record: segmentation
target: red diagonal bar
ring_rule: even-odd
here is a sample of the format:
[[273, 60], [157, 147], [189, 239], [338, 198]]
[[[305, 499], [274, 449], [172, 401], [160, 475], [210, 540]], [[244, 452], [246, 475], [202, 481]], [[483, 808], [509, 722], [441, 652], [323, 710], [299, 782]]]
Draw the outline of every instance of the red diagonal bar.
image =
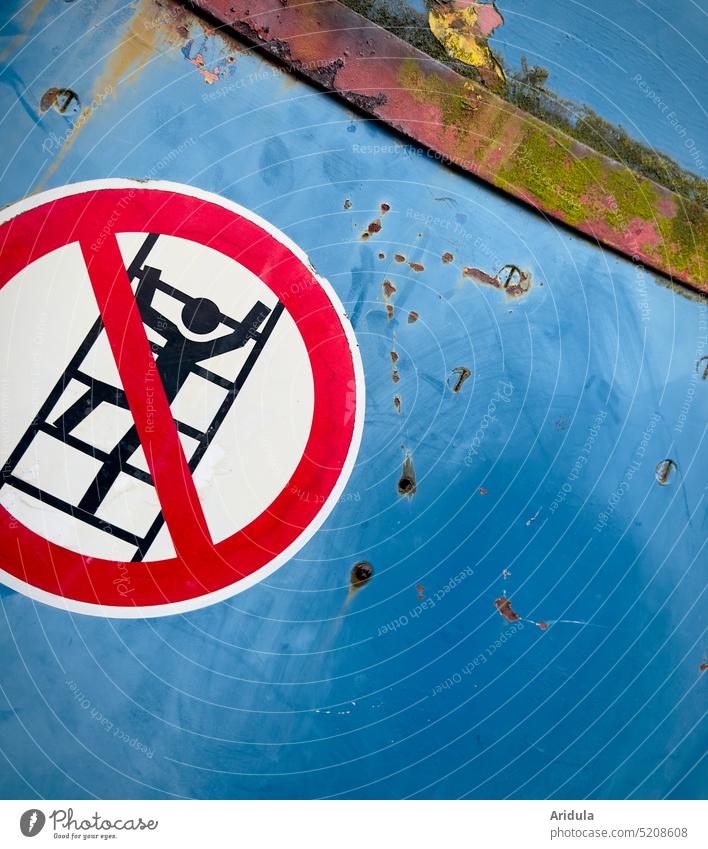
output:
[[205, 518], [171, 412], [116, 239], [111, 235], [94, 251], [82, 242], [82, 251], [106, 332], [164, 516], [177, 554], [187, 562], [198, 563], [211, 552], [213, 545]]

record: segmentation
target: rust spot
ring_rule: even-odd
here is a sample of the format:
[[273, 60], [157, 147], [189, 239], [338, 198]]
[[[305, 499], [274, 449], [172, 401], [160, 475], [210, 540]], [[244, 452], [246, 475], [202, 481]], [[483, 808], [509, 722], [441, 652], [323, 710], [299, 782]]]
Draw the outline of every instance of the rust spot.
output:
[[362, 234], [361, 238], [364, 239], [368, 238], [372, 235], [381, 231], [382, 227], [380, 219], [377, 219], [369, 224], [367, 228]]
[[394, 369], [392, 376], [392, 381], [397, 384], [400, 380], [400, 375], [396, 369]]
[[701, 672], [705, 672], [708, 668], [708, 663], [704, 661], [699, 665], [699, 669]]
[[387, 320], [392, 320], [394, 316], [394, 308], [390, 301], [391, 298], [397, 290], [396, 288], [389, 280], [385, 279], [382, 285], [383, 297], [386, 304]]
[[419, 314], [415, 311], [410, 311], [408, 315], [408, 323], [410, 324], [414, 323], [418, 320], [419, 316]]
[[540, 621], [535, 623], [537, 627], [544, 631], [548, 629], [548, 625], [545, 621]]
[[530, 287], [530, 277], [528, 273], [521, 270], [513, 264], [507, 264], [500, 269], [494, 277], [478, 268], [467, 266], [463, 267], [463, 275], [471, 278], [480, 283], [505, 290], [509, 296], [516, 297], [526, 293]]
[[498, 611], [504, 618], [511, 622], [518, 621], [520, 617], [512, 608], [509, 599], [503, 596], [495, 600], [495, 604]]
[[703, 380], [708, 380], [708, 356], [704, 356], [696, 362], [696, 370], [701, 376]]
[[418, 600], [423, 602], [424, 598], [424, 593], [425, 587], [421, 584], [417, 584], [416, 586], [416, 590], [418, 593]]
[[350, 209], [352, 206], [351, 200], [349, 199], [345, 199], [343, 204], [343, 208], [346, 210]]
[[503, 569], [502, 575], [503, 579], [505, 579], [509, 577], [511, 577], [511, 573], [507, 568]]
[[471, 372], [467, 367], [459, 367], [453, 368], [448, 380], [448, 385], [455, 394], [459, 393], [464, 383], [471, 376]]
[[482, 495], [486, 495], [488, 492], [489, 491], [485, 488], [480, 488], [479, 490], [479, 494]]
[[80, 102], [78, 96], [73, 90], [66, 88], [57, 88], [53, 87], [48, 89], [42, 96], [40, 102], [40, 109], [43, 113], [52, 108], [62, 114], [66, 113], [67, 109], [73, 105], [73, 111], [77, 111], [80, 107]]
[[389, 204], [385, 202], [384, 202], [380, 204], [381, 215], [385, 215], [391, 208]]
[[391, 360], [394, 364], [398, 362], [399, 358], [399, 356], [397, 352], [396, 351], [392, 351], [390, 357], [391, 355]]
[[414, 262], [410, 262], [409, 265], [412, 270], [416, 272], [422, 272], [426, 269], [423, 267], [425, 266], [420, 263]]
[[397, 488], [399, 496], [406, 496], [410, 499], [415, 494], [417, 486], [415, 473], [410, 453], [408, 453], [404, 460], [401, 477], [398, 482]]
[[399, 416], [401, 413], [401, 400], [399, 395], [395, 395], [393, 399], [393, 403], [397, 413]]
[[450, 252], [445, 252], [442, 256], [441, 258], [443, 263], [447, 264], [453, 261], [454, 257], [452, 253]]
[[392, 379], [394, 383], [399, 383], [400, 377], [397, 364], [399, 359], [399, 354], [395, 351], [391, 351], [390, 355], [391, 359], [392, 367]]
[[380, 252], [378, 254], [378, 259], [381, 260], [385, 259], [385, 254], [386, 253]]
[[473, 267], [465, 266], [463, 269], [463, 275], [474, 279], [479, 282], [492, 286], [496, 288], [500, 288], [500, 284], [498, 280], [480, 269]]
[[402, 255], [398, 253], [394, 255], [394, 260], [398, 263], [404, 263], [406, 260], [405, 256]]
[[351, 572], [350, 581], [353, 589], [358, 589], [364, 586], [372, 577], [374, 572], [371, 563], [364, 561], [362, 561], [355, 564]]
[[669, 459], [661, 460], [657, 465], [655, 471], [656, 479], [661, 486], [665, 486], [669, 481], [672, 474], [677, 467], [673, 460]]

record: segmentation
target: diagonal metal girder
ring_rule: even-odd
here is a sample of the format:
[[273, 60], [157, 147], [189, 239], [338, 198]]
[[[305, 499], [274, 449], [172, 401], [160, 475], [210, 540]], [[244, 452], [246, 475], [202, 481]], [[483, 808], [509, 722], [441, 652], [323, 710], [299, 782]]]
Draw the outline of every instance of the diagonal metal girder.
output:
[[454, 164], [542, 212], [632, 259], [702, 292], [708, 292], [705, 270], [708, 251], [708, 214], [706, 209], [578, 142], [559, 129], [546, 124], [438, 62], [335, 0], [191, 0], [190, 5], [197, 7], [265, 51], [292, 70], [438, 154], [441, 162]]

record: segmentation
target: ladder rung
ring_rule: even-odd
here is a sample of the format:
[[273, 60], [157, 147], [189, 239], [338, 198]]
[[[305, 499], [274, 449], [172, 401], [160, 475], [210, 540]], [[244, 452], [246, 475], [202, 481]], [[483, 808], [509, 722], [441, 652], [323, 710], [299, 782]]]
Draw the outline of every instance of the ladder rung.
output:
[[142, 547], [142, 540], [134, 534], [103, 520], [92, 514], [66, 502], [59, 498], [43, 491], [37, 487], [13, 475], [6, 477], [5, 483], [61, 511], [81, 520], [94, 527], [110, 534], [120, 540], [140, 548]]
[[192, 367], [192, 372], [205, 379], [220, 386], [228, 391], [232, 391], [234, 388], [234, 382], [226, 379], [200, 366], [196, 365]]
[[[106, 463], [109, 459], [109, 455], [102, 450], [70, 434], [66, 434], [57, 427], [47, 422], [39, 422], [37, 428], [43, 432], [58, 439], [67, 445], [85, 453], [100, 461]], [[122, 471], [129, 475], [150, 485], [154, 485], [150, 474], [143, 470], [129, 464], [121, 466]]]

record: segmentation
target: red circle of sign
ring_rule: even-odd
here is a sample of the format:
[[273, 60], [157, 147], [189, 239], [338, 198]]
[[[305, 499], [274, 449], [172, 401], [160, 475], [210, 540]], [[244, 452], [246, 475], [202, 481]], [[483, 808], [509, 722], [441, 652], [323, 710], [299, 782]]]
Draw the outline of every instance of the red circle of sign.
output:
[[225, 540], [204, 546], [198, 564], [182, 556], [157, 561], [123, 562], [89, 557], [54, 544], [20, 524], [0, 505], [0, 568], [33, 587], [68, 600], [103, 606], [140, 608], [189, 601], [232, 586], [262, 568], [294, 543], [314, 520], [335, 487], [348, 455], [354, 435], [355, 371], [350, 344], [337, 311], [318, 280], [301, 259], [259, 224], [209, 200], [160, 189], [128, 187], [99, 189], [68, 195], [32, 208], [0, 225], [0, 288], [4, 287], [19, 271], [46, 254], [74, 242], [97, 252], [119, 232], [157, 233], [191, 240], [216, 250], [246, 267], [273, 291], [297, 325], [309, 355], [314, 385], [313, 421], [304, 454], [287, 485], [260, 516]]

